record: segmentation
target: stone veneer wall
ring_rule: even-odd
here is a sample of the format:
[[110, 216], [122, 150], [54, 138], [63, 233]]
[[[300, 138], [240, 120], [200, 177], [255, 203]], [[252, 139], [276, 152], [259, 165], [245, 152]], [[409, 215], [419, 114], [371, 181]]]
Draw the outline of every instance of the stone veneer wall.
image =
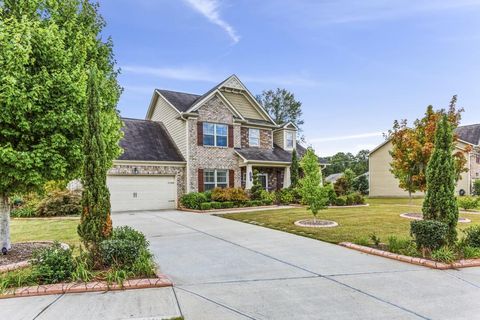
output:
[[[140, 165], [114, 164], [112, 168], [108, 172], [108, 174], [113, 175], [176, 175], [177, 191], [177, 198], [181, 197], [185, 192], [186, 182], [185, 167], [180, 166], [158, 165]], [[137, 168], [138, 173], [134, 173], [134, 168]]]
[[240, 125], [233, 123], [233, 115], [229, 108], [223, 103], [221, 99], [215, 96], [198, 109], [198, 119], [192, 118], [188, 119], [189, 141], [189, 165], [190, 187], [190, 192], [198, 191], [198, 169], [225, 169], [229, 170], [233, 169], [235, 172], [235, 178], [234, 185], [239, 188], [241, 184], [241, 177], [240, 168], [238, 164], [238, 157], [233, 148], [221, 147], [199, 146], [197, 139], [197, 121], [210, 122], [234, 125], [234, 147], [238, 149], [241, 145]]
[[[267, 149], [272, 149], [273, 145], [273, 134], [272, 130], [260, 129], [260, 148]], [[244, 148], [248, 148], [249, 146], [249, 128], [247, 127], [242, 127], [241, 130], [241, 147]]]

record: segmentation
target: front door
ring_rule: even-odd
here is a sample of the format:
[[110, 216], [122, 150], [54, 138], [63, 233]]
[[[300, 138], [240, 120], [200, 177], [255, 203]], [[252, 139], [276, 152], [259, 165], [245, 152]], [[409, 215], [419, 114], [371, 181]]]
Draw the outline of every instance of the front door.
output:
[[268, 190], [268, 174], [264, 173], [260, 173], [262, 174], [258, 174], [258, 177], [263, 189]]

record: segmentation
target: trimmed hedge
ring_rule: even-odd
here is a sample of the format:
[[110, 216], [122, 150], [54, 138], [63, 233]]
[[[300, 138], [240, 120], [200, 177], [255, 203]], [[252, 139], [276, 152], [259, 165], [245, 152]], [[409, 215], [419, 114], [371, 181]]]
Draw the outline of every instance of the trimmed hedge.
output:
[[204, 193], [192, 192], [182, 196], [180, 199], [180, 202], [182, 206], [190, 209], [200, 209], [200, 205], [203, 203], [208, 201], [207, 197]]
[[466, 245], [473, 247], [480, 248], [480, 225], [476, 225], [469, 227], [463, 231], [466, 233], [465, 241]]

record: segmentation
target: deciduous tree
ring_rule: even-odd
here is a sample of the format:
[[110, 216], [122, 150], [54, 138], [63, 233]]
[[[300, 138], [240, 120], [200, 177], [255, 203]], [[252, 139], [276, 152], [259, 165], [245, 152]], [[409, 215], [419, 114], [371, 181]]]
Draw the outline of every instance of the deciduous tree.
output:
[[[399, 186], [409, 193], [410, 199], [412, 194], [418, 191], [425, 192], [427, 187], [426, 178], [426, 169], [434, 148], [435, 140], [435, 135], [437, 124], [444, 112], [440, 111], [434, 111], [432, 106], [428, 106], [424, 117], [415, 121], [412, 127], [409, 127], [406, 120], [399, 121], [395, 121], [393, 128], [386, 137], [391, 140], [393, 146], [390, 152], [392, 158], [391, 167], [391, 171], [395, 177], [399, 180]], [[453, 96], [448, 110], [446, 114], [448, 120], [453, 129], [457, 127], [460, 121], [463, 109], [456, 109], [457, 96]], [[454, 152], [456, 180], [461, 179], [461, 173], [466, 171], [465, 165], [467, 161], [463, 152]], [[467, 147], [467, 152], [471, 150]], [[453, 140], [456, 141], [456, 135]]]
[[109, 163], [119, 154], [120, 122], [116, 106], [121, 90], [118, 84], [111, 40], [103, 41], [100, 37], [104, 22], [97, 11], [97, 6], [85, 0], [0, 0], [0, 234], [2, 247], [10, 249], [9, 230], [9, 198], [13, 193], [30, 191], [40, 188], [47, 180], [69, 180], [80, 176], [83, 159], [82, 148], [83, 127], [85, 116], [84, 107], [86, 99], [87, 66], [91, 65], [97, 68], [99, 78], [103, 79], [98, 88], [100, 115]]
[[296, 100], [294, 94], [285, 89], [278, 88], [275, 90], [264, 90], [261, 94], [256, 96], [257, 100], [270, 115], [277, 124], [283, 124], [289, 122], [294, 123], [300, 130], [304, 122], [302, 118], [302, 112], [301, 108], [302, 104], [300, 101]]
[[301, 198], [303, 203], [307, 204], [308, 208], [312, 213], [315, 220], [319, 210], [326, 208], [328, 202], [328, 198], [326, 190], [322, 185], [322, 175], [319, 167], [318, 158], [312, 149], [308, 147], [307, 151], [302, 158], [300, 164], [304, 174], [303, 178], [299, 182]]

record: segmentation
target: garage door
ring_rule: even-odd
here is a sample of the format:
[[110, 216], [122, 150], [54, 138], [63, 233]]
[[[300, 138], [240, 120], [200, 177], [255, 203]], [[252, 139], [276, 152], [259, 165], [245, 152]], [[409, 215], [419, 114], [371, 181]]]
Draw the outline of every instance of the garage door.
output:
[[165, 209], [173, 209], [176, 205], [176, 184], [174, 176], [107, 176], [107, 184], [111, 194], [111, 200], [112, 212], [127, 211], [154, 210]]

